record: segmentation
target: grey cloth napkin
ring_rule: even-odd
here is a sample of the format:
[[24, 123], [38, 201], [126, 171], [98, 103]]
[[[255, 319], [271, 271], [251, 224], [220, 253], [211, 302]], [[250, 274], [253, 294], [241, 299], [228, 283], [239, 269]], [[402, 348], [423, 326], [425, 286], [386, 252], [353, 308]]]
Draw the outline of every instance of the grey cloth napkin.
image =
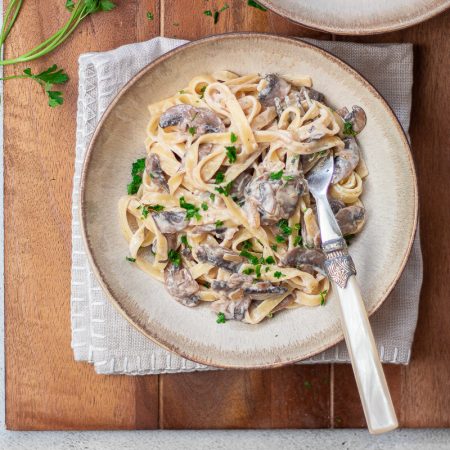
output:
[[[79, 86], [76, 155], [73, 196], [72, 243], [72, 279], [71, 304], [72, 346], [76, 360], [92, 362], [99, 374], [131, 374], [136, 375], [183, 372], [214, 369], [185, 359], [163, 349], [139, 333], [117, 312], [102, 291], [89, 265], [81, 237], [78, 211], [79, 183], [85, 151], [100, 117], [123, 85], [142, 68], [157, 57], [186, 42], [165, 38], [156, 38], [146, 42], [128, 45], [108, 52], [83, 54], [79, 60]], [[341, 58], [365, 76], [381, 93], [394, 110], [406, 132], [409, 126], [411, 103], [413, 53], [411, 44], [373, 45], [309, 40], [314, 44]], [[417, 233], [408, 263], [394, 290], [371, 320], [381, 360], [388, 363], [407, 364], [410, 358], [412, 342], [417, 321], [419, 298], [423, 272], [419, 235]], [[299, 364], [350, 362], [345, 343], [341, 343]]]

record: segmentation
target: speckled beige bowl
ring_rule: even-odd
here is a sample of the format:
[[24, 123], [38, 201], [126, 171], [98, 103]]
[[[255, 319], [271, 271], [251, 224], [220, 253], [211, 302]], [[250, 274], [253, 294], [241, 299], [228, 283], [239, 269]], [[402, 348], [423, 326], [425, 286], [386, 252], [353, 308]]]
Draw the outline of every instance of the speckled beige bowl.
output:
[[450, 7], [450, 0], [320, 0], [258, 0], [261, 4], [281, 15], [293, 21], [308, 27], [336, 34], [359, 35], [383, 33], [405, 28], [422, 22], [436, 15]]
[[119, 311], [139, 330], [162, 346], [191, 360], [215, 366], [247, 368], [276, 366], [309, 357], [329, 347], [342, 339], [337, 302], [333, 294], [325, 307], [302, 308], [278, 314], [275, 318], [254, 326], [232, 321], [222, 325], [216, 323], [216, 318], [207, 305], [188, 309], [171, 298], [162, 286], [125, 260], [127, 246], [120, 232], [116, 214], [118, 200], [126, 191], [132, 161], [144, 155], [143, 144], [148, 117], [147, 105], [170, 95], [186, 86], [194, 75], [225, 69], [242, 74], [254, 72], [271, 72], [312, 75], [316, 89], [323, 92], [333, 107], [361, 105], [367, 113], [368, 123], [359, 140], [370, 172], [363, 199], [367, 208], [367, 223], [362, 233], [351, 246], [368, 311], [372, 313], [380, 306], [398, 279], [409, 255], [416, 225], [417, 195], [415, 172], [407, 140], [391, 110], [373, 87], [357, 73], [335, 57], [311, 45], [291, 39], [259, 34], [236, 34], [212, 37], [180, 47], [155, 61], [129, 82], [106, 112], [97, 129], [86, 156], [81, 189], [81, 207], [84, 238], [92, 266], [103, 288]]

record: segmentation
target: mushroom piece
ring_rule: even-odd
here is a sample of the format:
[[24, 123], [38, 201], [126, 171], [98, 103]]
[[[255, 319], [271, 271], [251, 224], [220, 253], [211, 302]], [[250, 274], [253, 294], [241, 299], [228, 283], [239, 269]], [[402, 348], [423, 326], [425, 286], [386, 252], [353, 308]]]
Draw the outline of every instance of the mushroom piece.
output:
[[203, 158], [204, 158], [210, 154], [213, 148], [213, 144], [209, 143], [210, 144], [200, 144], [198, 150], [198, 158], [200, 162]]
[[247, 172], [242, 172], [233, 182], [232, 188], [230, 194], [233, 200], [239, 202], [244, 199], [245, 191], [246, 186], [251, 182], [252, 176]]
[[279, 98], [282, 100], [286, 96], [287, 96], [291, 88], [290, 84], [282, 78], [274, 74], [268, 74], [262, 79], [263, 87], [259, 92], [258, 99], [262, 105], [266, 107], [275, 106], [275, 98]]
[[314, 100], [323, 103], [325, 99], [324, 94], [311, 88], [306, 87], [302, 87], [299, 92], [300, 98], [303, 101], [307, 101], [307, 99]]
[[361, 206], [355, 205], [350, 205], [339, 210], [335, 215], [337, 221], [343, 235], [346, 236], [357, 233], [361, 228], [364, 222], [365, 218], [365, 208]]
[[218, 246], [213, 246], [205, 244], [198, 247], [196, 253], [196, 258], [201, 262], [208, 262], [218, 267], [226, 270], [232, 272], [237, 272], [244, 261], [244, 258], [237, 253], [222, 247]]
[[336, 184], [349, 176], [359, 163], [360, 157], [360, 152], [359, 147], [356, 141], [353, 137], [347, 137], [343, 139], [344, 143], [344, 149], [340, 150], [335, 153], [334, 164], [334, 170], [331, 182], [332, 184]]
[[196, 306], [199, 301], [199, 297], [195, 294], [199, 291], [199, 286], [188, 269], [169, 262], [164, 271], [164, 280], [167, 291], [178, 301], [184, 305], [189, 307]]
[[275, 285], [268, 281], [260, 281], [262, 282], [257, 282], [248, 287], [244, 288], [244, 294], [254, 300], [262, 301], [274, 295], [280, 295], [287, 292], [287, 288], [279, 285]]
[[145, 167], [147, 173], [155, 184], [162, 189], [167, 192], [169, 192], [169, 187], [166, 179], [163, 172], [160, 164], [160, 160], [158, 155], [154, 153], [150, 153], [146, 158]]
[[325, 260], [325, 256], [323, 252], [315, 249], [308, 249], [300, 247], [296, 247], [291, 250], [287, 252], [284, 256], [281, 261], [283, 265], [289, 267], [293, 267], [301, 269], [304, 268], [323, 269], [323, 265]]
[[265, 173], [256, 178], [246, 187], [245, 192], [246, 201], [253, 202], [261, 215], [261, 220], [263, 224], [269, 225], [273, 224], [281, 219], [288, 219], [294, 212], [297, 206], [299, 197], [305, 192], [306, 187], [306, 183], [303, 177], [298, 174], [285, 174], [283, 179], [271, 179], [269, 174]]
[[247, 287], [252, 285], [253, 279], [251, 276], [235, 273], [230, 276], [228, 280], [214, 280], [211, 285], [211, 287], [214, 291], [227, 294], [231, 293], [246, 286]]
[[199, 108], [185, 104], [180, 104], [167, 109], [160, 117], [159, 125], [161, 128], [176, 127], [179, 131], [186, 132], [190, 129], [194, 129], [193, 135], [197, 137], [207, 133], [217, 133], [225, 131], [225, 126], [221, 119], [212, 111], [206, 108]]
[[343, 108], [337, 112], [343, 117], [345, 122], [350, 122], [352, 125], [352, 129], [354, 133], [359, 134], [363, 130], [366, 125], [367, 119], [365, 112], [361, 107], [355, 105], [352, 107], [352, 111], [349, 112], [347, 108]]
[[214, 224], [207, 224], [203, 225], [196, 226], [192, 229], [192, 233], [197, 235], [204, 234], [210, 234], [222, 240], [227, 229], [227, 228], [222, 226], [218, 227]]
[[251, 302], [250, 298], [245, 298], [235, 301], [231, 301], [224, 299], [218, 300], [212, 303], [211, 307], [215, 312], [224, 314], [226, 320], [243, 320]]
[[160, 231], [165, 234], [176, 233], [181, 231], [188, 226], [188, 222], [186, 218], [186, 214], [185, 210], [173, 210], [169, 211], [164, 211], [151, 214], [153, 218]]

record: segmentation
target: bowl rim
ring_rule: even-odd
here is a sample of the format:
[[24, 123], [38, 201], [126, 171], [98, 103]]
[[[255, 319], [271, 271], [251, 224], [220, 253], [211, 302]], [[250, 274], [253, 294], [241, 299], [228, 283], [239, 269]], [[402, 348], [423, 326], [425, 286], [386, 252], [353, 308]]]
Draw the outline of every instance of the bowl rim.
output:
[[89, 144], [84, 158], [80, 182], [79, 208], [81, 235], [88, 259], [93, 272], [102, 289], [118, 312], [136, 329], [159, 346], [188, 360], [209, 366], [227, 369], [251, 369], [274, 368], [301, 361], [309, 358], [335, 345], [345, 338], [342, 330], [333, 341], [315, 349], [307, 354], [297, 358], [269, 363], [245, 365], [241, 364], [226, 364], [218, 362], [212, 362], [204, 358], [190, 354], [181, 348], [172, 345], [164, 340], [159, 336], [155, 336], [148, 330], [134, 322], [114, 295], [96, 262], [87, 233], [86, 217], [87, 213], [86, 198], [86, 182], [91, 158], [101, 130], [106, 119], [124, 94], [141, 78], [161, 62], [186, 49], [202, 43], [230, 39], [244, 39], [265, 38], [291, 43], [314, 50], [320, 53], [332, 62], [337, 64], [355, 77], [376, 97], [380, 100], [400, 134], [407, 154], [413, 184], [414, 206], [414, 214], [412, 232], [397, 274], [380, 299], [367, 313], [369, 317], [382, 305], [395, 286], [403, 271], [412, 249], [418, 222], [418, 187], [416, 173], [410, 145], [407, 137], [392, 109], [383, 97], [361, 74], [339, 58], [313, 44], [294, 38], [280, 36], [267, 33], [245, 32], [236, 32], [210, 36], [183, 44], [162, 55], [144, 67], [124, 85], [101, 116]]
[[350, 35], [355, 36], [374, 35], [402, 30], [424, 22], [442, 13], [450, 8], [450, 3], [446, 0], [436, 0], [437, 4], [436, 6], [427, 10], [423, 13], [403, 22], [395, 22], [391, 24], [383, 24], [370, 28], [346, 27], [336, 24], [322, 25], [304, 15], [301, 20], [291, 17], [292, 12], [280, 6], [273, 4], [272, 0], [257, 0], [260, 4], [269, 10], [286, 19], [293, 23], [297, 24], [309, 29], [317, 31], [325, 32], [337, 35]]

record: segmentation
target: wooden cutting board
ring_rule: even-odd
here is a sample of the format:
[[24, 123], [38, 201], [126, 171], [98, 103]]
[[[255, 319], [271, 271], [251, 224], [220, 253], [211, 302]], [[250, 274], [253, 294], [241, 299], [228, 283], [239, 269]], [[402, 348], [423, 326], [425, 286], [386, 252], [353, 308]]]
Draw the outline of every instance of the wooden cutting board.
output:
[[[23, 66], [5, 68], [6, 76], [30, 66], [33, 70], [44, 69], [55, 62], [65, 68], [72, 80], [64, 87], [65, 104], [57, 109], [48, 108], [38, 84], [26, 80], [6, 82], [4, 94], [5, 237], [6, 391], [6, 420], [8, 429], [20, 430], [181, 428], [298, 428], [361, 427], [365, 424], [351, 369], [348, 365], [294, 366], [272, 370], [232, 371], [137, 377], [96, 375], [90, 364], [74, 363], [70, 346], [70, 266], [71, 204], [77, 92], [77, 58], [83, 52], [108, 50], [124, 44], [148, 39], [159, 35], [190, 39], [230, 31], [260, 31], [296, 36], [369, 42], [413, 42], [415, 46], [415, 78], [411, 132], [413, 151], [417, 166], [421, 204], [420, 220], [425, 269], [419, 320], [411, 363], [408, 367], [388, 366], [386, 373], [401, 424], [405, 427], [450, 427], [450, 317], [448, 280], [450, 273], [450, 187], [449, 96], [450, 12], [415, 27], [394, 33], [364, 38], [343, 38], [304, 29], [271, 13], [250, 8], [244, 0], [228, 0], [229, 9], [221, 13], [217, 25], [202, 10], [223, 6], [223, 1], [177, 0], [116, 0], [117, 10], [88, 18], [65, 44], [49, 56]], [[69, 17], [62, 0], [27, 0], [6, 47], [6, 57], [21, 54], [46, 38]], [[147, 11], [154, 13], [154, 21], [146, 18]]]

